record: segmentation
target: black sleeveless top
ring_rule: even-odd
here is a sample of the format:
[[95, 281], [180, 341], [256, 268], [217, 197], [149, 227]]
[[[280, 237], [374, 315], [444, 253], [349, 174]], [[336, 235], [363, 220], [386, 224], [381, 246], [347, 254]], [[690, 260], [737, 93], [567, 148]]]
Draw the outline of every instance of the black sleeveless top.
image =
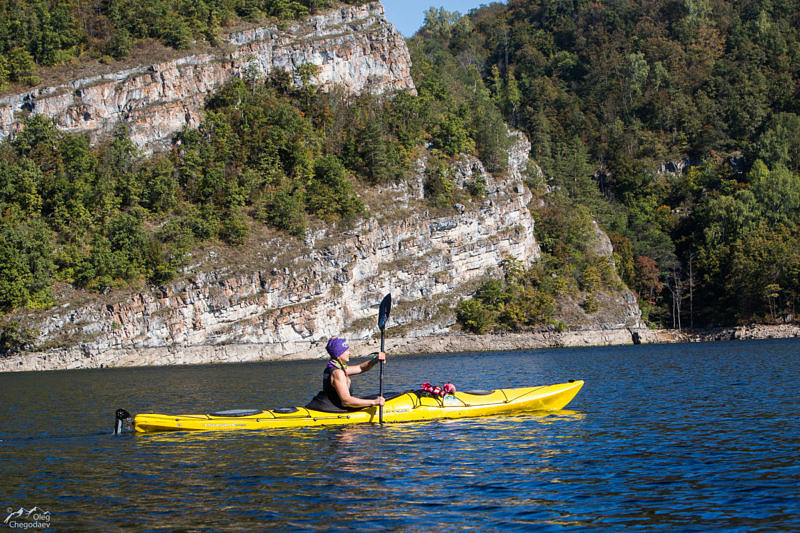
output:
[[322, 390], [304, 407], [325, 412], [348, 412], [360, 409], [361, 408], [347, 408], [342, 402], [332, 382], [332, 371], [338, 367], [326, 366], [323, 376], [322, 383]]

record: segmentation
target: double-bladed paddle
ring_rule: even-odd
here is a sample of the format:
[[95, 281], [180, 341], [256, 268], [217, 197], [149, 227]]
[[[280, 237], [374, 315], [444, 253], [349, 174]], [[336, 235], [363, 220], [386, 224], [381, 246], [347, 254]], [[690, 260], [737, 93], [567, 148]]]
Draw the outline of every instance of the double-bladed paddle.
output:
[[[380, 351], [384, 353], [385, 328], [391, 309], [391, 294], [387, 294], [381, 302], [379, 311], [378, 324], [381, 334], [381, 344]], [[383, 396], [383, 377], [384, 361], [381, 360], [380, 368], [379, 387], [379, 396]], [[379, 422], [383, 424], [383, 407], [382, 404], [379, 408]]]

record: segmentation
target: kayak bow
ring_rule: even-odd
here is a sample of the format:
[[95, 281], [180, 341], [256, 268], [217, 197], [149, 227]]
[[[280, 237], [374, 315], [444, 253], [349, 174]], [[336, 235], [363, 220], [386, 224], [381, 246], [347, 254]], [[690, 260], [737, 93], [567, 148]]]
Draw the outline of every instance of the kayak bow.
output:
[[[562, 409], [574, 398], [584, 384], [581, 380], [556, 385], [466, 392], [458, 392], [442, 397], [433, 397], [413, 391], [400, 394], [385, 402], [383, 414], [383, 423], [393, 423], [514, 414], [537, 411], [550, 411]], [[348, 412], [323, 412], [300, 407], [267, 410], [238, 410], [192, 415], [139, 414], [133, 418], [133, 427], [136, 432], [146, 433], [168, 431], [226, 431], [374, 423], [379, 421], [379, 411], [376, 406]]]

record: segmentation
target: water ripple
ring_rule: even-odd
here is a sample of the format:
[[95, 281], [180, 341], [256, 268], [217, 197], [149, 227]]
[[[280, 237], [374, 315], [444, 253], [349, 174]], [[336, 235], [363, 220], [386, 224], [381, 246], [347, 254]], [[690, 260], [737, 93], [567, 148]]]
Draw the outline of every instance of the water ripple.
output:
[[[775, 376], [796, 373], [800, 343], [796, 340], [779, 341], [509, 352], [395, 358], [387, 368], [388, 389], [402, 390], [422, 381], [453, 381], [462, 388], [512, 387], [582, 378], [588, 383], [566, 412], [398, 425], [220, 433], [110, 436], [112, 412], [121, 406], [133, 411], [191, 412], [200, 408], [295, 405], [306, 402], [321, 370], [318, 362], [0, 375], [0, 440], [1, 504], [48, 509], [58, 531], [113, 530], [158, 531], [419, 531], [617, 531], [800, 531], [798, 459], [800, 383]], [[375, 375], [356, 383], [362, 392], [376, 390]]]

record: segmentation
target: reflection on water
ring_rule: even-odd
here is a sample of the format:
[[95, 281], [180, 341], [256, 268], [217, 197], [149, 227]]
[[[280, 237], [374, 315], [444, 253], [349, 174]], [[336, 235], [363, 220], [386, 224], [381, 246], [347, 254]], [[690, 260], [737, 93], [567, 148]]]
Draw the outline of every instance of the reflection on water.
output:
[[[302, 405], [317, 391], [321, 366], [320, 361], [159, 369], [155, 368], [0, 375], [0, 506], [49, 509], [55, 531], [197, 529], [219, 531], [280, 530], [450, 530], [494, 531], [542, 529], [657, 530], [800, 530], [797, 449], [800, 384], [786, 377], [796, 372], [800, 342], [786, 341], [586, 349], [394, 358], [387, 367], [387, 390], [406, 390], [423, 381], [454, 381], [460, 389], [523, 386], [584, 378], [587, 384], [565, 411], [420, 423], [230, 432], [111, 436], [114, 410], [180, 412], [227, 408]], [[377, 389], [376, 375], [353, 381], [362, 394]]]
[[[204, 494], [195, 501], [233, 512], [239, 507], [229, 502], [231, 492], [245, 505], [260, 508], [251, 516], [238, 516], [237, 525], [275, 529], [346, 527], [355, 522], [364, 525], [356, 529], [385, 527], [417, 529], [421, 523], [475, 524], [476, 513], [498, 510], [509, 504], [522, 505], [529, 478], [547, 470], [546, 464], [556, 455], [570, 452], [565, 446], [553, 447], [546, 439], [575, 436], [568, 426], [585, 416], [575, 411], [560, 411], [551, 415], [532, 415], [380, 426], [369, 425], [234, 433], [170, 433], [124, 437], [149, 461], [148, 473], [125, 476], [152, 506], [164, 506], [159, 495]], [[542, 428], [564, 423], [563, 429], [550, 436], [542, 435]], [[121, 492], [132, 489], [123, 483]]]

